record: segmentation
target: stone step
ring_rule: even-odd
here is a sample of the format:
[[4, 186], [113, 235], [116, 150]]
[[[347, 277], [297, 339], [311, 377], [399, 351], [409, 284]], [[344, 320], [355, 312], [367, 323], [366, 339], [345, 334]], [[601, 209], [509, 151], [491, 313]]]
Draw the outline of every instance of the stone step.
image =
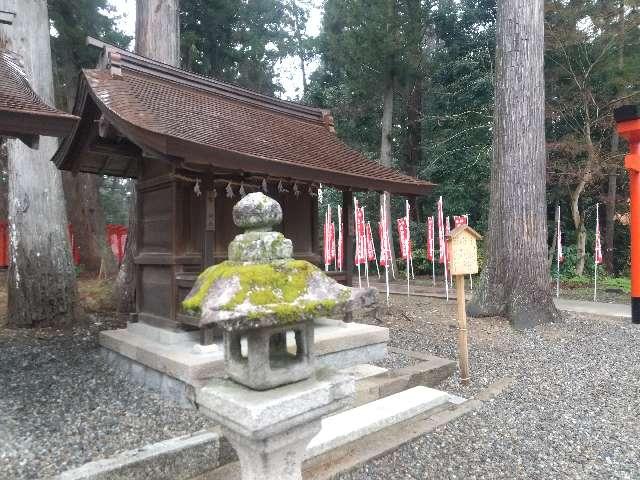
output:
[[322, 420], [322, 429], [312, 440], [307, 448], [307, 458], [315, 457], [333, 449], [338, 448], [363, 437], [409, 419], [433, 409], [448, 403], [450, 397], [445, 392], [422, 386], [418, 386], [331, 416]]

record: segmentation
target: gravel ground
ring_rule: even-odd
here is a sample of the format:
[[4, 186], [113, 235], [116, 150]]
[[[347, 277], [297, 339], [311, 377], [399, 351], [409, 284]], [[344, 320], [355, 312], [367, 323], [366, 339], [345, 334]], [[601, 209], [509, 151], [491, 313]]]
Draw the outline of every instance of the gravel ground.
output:
[[377, 366], [389, 369], [389, 370], [403, 368], [407, 367], [412, 366], [423, 361], [423, 360], [416, 358], [410, 357], [406, 355], [399, 353], [392, 352], [388, 352], [386, 357], [383, 360], [373, 363]]
[[98, 352], [96, 334], [98, 330], [110, 327], [108, 319], [86, 328], [77, 328], [71, 331], [59, 331], [51, 329], [27, 330], [0, 330], [0, 479], [25, 479], [44, 478], [97, 459], [111, 456], [119, 452], [206, 428], [210, 424], [204, 417], [191, 410], [183, 410], [132, 384], [105, 366]]
[[[562, 322], [516, 333], [500, 319], [470, 320], [470, 356], [473, 382], [462, 388], [454, 375], [440, 388], [470, 398], [500, 379], [511, 377], [515, 380], [510, 387], [476, 411], [419, 438], [388, 455], [338, 477], [342, 480], [371, 479], [640, 479], [640, 363], [638, 359], [640, 329], [624, 321], [568, 314]], [[0, 479], [39, 479], [129, 449], [206, 428], [210, 423], [194, 411], [182, 410], [133, 385], [105, 366], [98, 354], [95, 332], [111, 326], [106, 319], [102, 323], [65, 332], [49, 329], [20, 331], [0, 329]], [[391, 327], [391, 345], [453, 359], [456, 355], [455, 305], [438, 299], [395, 296], [391, 307], [372, 322]], [[393, 353], [384, 363], [387, 368], [405, 367], [414, 361], [403, 355]]]
[[[472, 384], [461, 388], [455, 375], [440, 388], [469, 398], [498, 380], [508, 377], [515, 379], [510, 387], [476, 411], [415, 440], [387, 455], [337, 478], [343, 480], [386, 479], [640, 479], [640, 364], [639, 360], [640, 328], [625, 321], [576, 315], [565, 315], [564, 321], [523, 332], [514, 331], [500, 319], [470, 319], [470, 353]], [[404, 297], [396, 296], [390, 310], [377, 321], [392, 328], [391, 345], [451, 358], [456, 358], [455, 305], [438, 299], [412, 298], [409, 303]]]

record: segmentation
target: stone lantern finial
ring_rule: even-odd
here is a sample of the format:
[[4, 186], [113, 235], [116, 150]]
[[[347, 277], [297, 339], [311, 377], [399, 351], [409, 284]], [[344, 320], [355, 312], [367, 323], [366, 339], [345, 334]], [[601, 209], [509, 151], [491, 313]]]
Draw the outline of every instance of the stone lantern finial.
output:
[[284, 237], [282, 233], [273, 231], [273, 228], [280, 224], [282, 220], [282, 210], [278, 202], [260, 192], [248, 194], [233, 207], [233, 220], [237, 227], [245, 229], [245, 233], [239, 235], [230, 243], [228, 255], [230, 261], [264, 263], [279, 260], [291, 259], [293, 254], [292, 242]]

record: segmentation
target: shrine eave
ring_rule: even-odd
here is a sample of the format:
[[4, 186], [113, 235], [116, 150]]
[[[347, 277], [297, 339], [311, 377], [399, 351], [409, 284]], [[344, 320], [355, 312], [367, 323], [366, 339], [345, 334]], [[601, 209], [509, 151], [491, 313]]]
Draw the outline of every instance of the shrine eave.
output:
[[182, 71], [109, 46], [107, 68], [83, 71], [80, 78], [74, 113], [81, 118], [72, 135], [66, 138], [53, 160], [60, 169], [128, 177], [136, 177], [136, 163], [142, 154], [168, 161], [193, 169], [224, 171], [241, 176], [260, 176], [333, 186], [342, 189], [382, 191], [405, 195], [426, 195], [434, 185], [383, 166], [344, 144], [334, 132], [332, 119], [328, 111], [267, 97], [245, 89]]

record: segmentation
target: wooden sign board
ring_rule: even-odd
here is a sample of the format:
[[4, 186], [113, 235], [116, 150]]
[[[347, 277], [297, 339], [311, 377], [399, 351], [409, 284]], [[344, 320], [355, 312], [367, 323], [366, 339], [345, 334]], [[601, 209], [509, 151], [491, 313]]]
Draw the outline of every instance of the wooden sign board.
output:
[[465, 225], [461, 225], [450, 232], [447, 237], [447, 241], [449, 248], [449, 256], [450, 254], [449, 265], [451, 276], [477, 274], [479, 270], [478, 262], [477, 241], [482, 238], [475, 230]]

